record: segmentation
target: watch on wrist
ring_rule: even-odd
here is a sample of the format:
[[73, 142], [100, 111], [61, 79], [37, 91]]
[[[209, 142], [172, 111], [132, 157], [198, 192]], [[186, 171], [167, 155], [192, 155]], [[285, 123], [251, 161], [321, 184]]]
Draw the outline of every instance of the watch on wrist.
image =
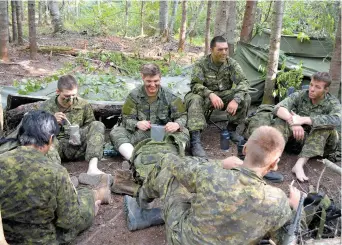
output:
[[235, 97], [234, 99], [239, 105], [241, 101], [241, 98]]

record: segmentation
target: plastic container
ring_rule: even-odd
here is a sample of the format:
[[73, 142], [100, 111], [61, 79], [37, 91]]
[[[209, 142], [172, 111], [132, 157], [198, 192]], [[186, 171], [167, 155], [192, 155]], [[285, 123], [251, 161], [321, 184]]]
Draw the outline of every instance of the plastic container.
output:
[[70, 125], [69, 128], [69, 143], [72, 145], [77, 146], [81, 145], [81, 139], [79, 125]]
[[151, 126], [151, 138], [155, 141], [163, 141], [165, 134], [165, 126], [161, 125], [153, 124]]
[[230, 135], [228, 131], [229, 130], [223, 130], [220, 135], [220, 144], [221, 150], [226, 151], [230, 150], [229, 149], [229, 145]]

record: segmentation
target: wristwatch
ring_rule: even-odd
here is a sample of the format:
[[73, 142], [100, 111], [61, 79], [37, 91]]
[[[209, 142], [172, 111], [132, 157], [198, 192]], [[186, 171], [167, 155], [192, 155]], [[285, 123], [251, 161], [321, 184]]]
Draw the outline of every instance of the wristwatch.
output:
[[237, 97], [235, 97], [234, 99], [239, 105], [241, 101], [241, 98]]

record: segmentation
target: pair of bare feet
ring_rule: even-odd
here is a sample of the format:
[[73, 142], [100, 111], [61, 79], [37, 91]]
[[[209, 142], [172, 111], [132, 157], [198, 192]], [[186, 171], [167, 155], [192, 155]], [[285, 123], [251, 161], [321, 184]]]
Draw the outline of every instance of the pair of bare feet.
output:
[[303, 157], [298, 159], [295, 165], [292, 169], [292, 171], [296, 176], [297, 179], [302, 182], [307, 181], [309, 178], [305, 175], [304, 170], [303, 168], [306, 163], [308, 160], [308, 158], [305, 158]]

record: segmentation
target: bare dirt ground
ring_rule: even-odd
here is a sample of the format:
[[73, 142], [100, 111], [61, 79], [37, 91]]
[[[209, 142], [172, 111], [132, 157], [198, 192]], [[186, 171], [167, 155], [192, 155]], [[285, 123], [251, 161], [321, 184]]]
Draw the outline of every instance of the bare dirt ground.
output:
[[[92, 226], [87, 230], [80, 234], [72, 244], [74, 245], [89, 244], [108, 244], [117, 245], [121, 244], [154, 245], [162, 245], [166, 244], [164, 226], [159, 226], [140, 231], [130, 232], [126, 227], [123, 210], [123, 196], [113, 194], [113, 203], [109, 205], [103, 205], [98, 213]], [[69, 46], [80, 49], [102, 49], [155, 56], [162, 56], [170, 52], [176, 52], [177, 41], [162, 44], [155, 38], [126, 39], [118, 37], [90, 37], [71, 33], [60, 35], [56, 37], [49, 35], [41, 36], [38, 40], [38, 45]], [[69, 58], [53, 54], [43, 54], [39, 53], [35, 61], [29, 60], [29, 54], [27, 50], [23, 50], [24, 47], [10, 47], [10, 54], [11, 62], [16, 64], [0, 64], [0, 86], [7, 85], [11, 85], [15, 79], [46, 76], [55, 73], [58, 69], [62, 68], [65, 62], [70, 62]], [[203, 133], [203, 143], [209, 158], [216, 159], [222, 159], [238, 152], [233, 144], [228, 153], [220, 150], [219, 142], [220, 132], [215, 126], [210, 125]], [[330, 170], [326, 169], [320, 181], [320, 190], [324, 191], [337, 202], [340, 203], [341, 190], [341, 177]], [[287, 153], [284, 153], [279, 164], [279, 171], [285, 176], [285, 182], [278, 184], [273, 184], [288, 193], [288, 186], [295, 177], [290, 171], [298, 156]], [[309, 192], [309, 185], [317, 186], [319, 177], [324, 167], [323, 164], [314, 159], [309, 161], [305, 169], [307, 174], [310, 179], [305, 183], [295, 183], [296, 187], [305, 192]], [[186, 46], [186, 55], [178, 57], [182, 64], [186, 65], [191, 63], [203, 54], [203, 49], [199, 47]], [[123, 159], [120, 157], [106, 158], [100, 162], [99, 167], [104, 172], [113, 174], [114, 170], [120, 167]], [[87, 163], [80, 161], [76, 162], [65, 163], [65, 167], [67, 168], [71, 175], [77, 176], [81, 173], [87, 171]]]

